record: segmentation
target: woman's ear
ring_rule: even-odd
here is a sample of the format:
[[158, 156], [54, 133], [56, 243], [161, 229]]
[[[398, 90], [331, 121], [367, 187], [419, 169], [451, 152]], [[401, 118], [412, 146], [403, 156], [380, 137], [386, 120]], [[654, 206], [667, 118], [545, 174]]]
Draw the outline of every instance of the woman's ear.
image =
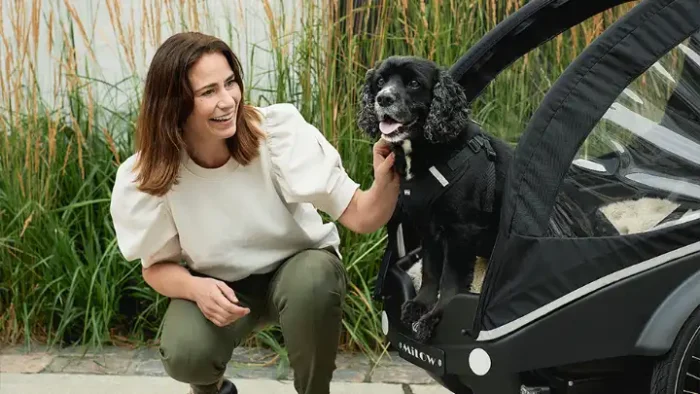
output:
[[367, 71], [365, 75], [365, 82], [361, 92], [361, 97], [360, 108], [358, 114], [358, 126], [368, 135], [373, 138], [378, 135], [378, 131], [379, 123], [375, 109], [375, 97], [372, 92], [371, 87], [377, 67], [380, 63], [378, 62], [375, 66]]
[[440, 70], [439, 79], [433, 89], [433, 98], [431, 104], [430, 110], [426, 119], [424, 130], [425, 139], [433, 143], [446, 142], [456, 137], [459, 132], [466, 127], [469, 121], [470, 111], [470, 104], [461, 86], [444, 70]]

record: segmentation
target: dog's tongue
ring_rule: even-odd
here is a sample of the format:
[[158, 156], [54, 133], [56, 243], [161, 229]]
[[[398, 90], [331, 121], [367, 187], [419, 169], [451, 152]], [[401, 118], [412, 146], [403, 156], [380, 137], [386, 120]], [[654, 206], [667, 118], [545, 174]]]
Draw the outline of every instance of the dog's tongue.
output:
[[379, 125], [380, 131], [384, 134], [389, 134], [393, 132], [403, 125], [402, 124], [397, 122], [391, 122], [381, 121]]

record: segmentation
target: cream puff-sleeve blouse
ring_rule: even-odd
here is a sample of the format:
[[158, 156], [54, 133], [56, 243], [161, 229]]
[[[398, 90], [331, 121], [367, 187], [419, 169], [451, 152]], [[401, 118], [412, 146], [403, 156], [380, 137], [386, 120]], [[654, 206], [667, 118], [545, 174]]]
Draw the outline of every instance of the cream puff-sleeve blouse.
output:
[[138, 191], [133, 170], [136, 154], [123, 161], [117, 172], [110, 207], [119, 249], [128, 261], [139, 260], [145, 268], [162, 261], [185, 262], [191, 269], [224, 280], [235, 281], [252, 274], [270, 272], [282, 260], [306, 248], [339, 247], [339, 237], [335, 223], [322, 221], [317, 209], [327, 213], [334, 220], [341, 216], [359, 185], [349, 177], [342, 165], [340, 155], [315, 126], [307, 122], [292, 104], [277, 104], [258, 109], [264, 117], [262, 125], [267, 137], [260, 145], [260, 157], [245, 167], [231, 159], [222, 167], [211, 169], [200, 167], [184, 153], [179, 172], [179, 183], [163, 196], [155, 196]]

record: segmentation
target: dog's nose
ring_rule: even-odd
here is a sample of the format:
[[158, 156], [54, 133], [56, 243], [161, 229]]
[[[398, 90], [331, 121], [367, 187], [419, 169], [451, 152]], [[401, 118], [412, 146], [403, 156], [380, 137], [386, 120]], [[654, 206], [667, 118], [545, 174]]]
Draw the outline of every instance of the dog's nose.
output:
[[377, 96], [377, 102], [378, 102], [380, 106], [385, 107], [389, 106], [394, 103], [395, 99], [393, 96], [387, 93], [382, 93]]

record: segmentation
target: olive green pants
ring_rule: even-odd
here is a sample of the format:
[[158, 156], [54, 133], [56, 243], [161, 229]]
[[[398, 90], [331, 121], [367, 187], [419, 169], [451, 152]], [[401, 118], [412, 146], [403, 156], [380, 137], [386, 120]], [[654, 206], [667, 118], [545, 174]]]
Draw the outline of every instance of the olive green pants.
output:
[[225, 327], [219, 327], [206, 318], [195, 303], [181, 299], [172, 299], [164, 317], [160, 349], [161, 358], [166, 371], [173, 379], [190, 384], [196, 392], [209, 393], [223, 375], [234, 348], [242, 343], [252, 331], [270, 324], [279, 324], [294, 374], [294, 385], [298, 394], [328, 394], [333, 373], [336, 367], [335, 363], [342, 317], [342, 304], [346, 291], [347, 281], [344, 268], [336, 254], [325, 250], [305, 250], [283, 262], [277, 270], [265, 275], [256, 275], [228, 284], [234, 291], [240, 303], [250, 309], [250, 314]]

